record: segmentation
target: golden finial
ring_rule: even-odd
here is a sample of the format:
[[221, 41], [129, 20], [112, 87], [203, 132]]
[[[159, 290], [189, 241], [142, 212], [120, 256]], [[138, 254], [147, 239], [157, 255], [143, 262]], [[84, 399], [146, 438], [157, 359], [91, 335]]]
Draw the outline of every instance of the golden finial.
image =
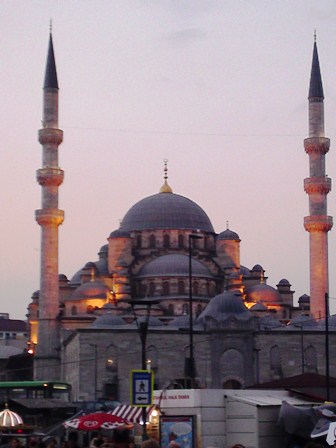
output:
[[226, 224], [226, 230], [229, 230], [229, 222], [227, 219]]
[[49, 29], [50, 33], [51, 35], [52, 33], [52, 19], [50, 19]]
[[314, 43], [316, 43], [317, 36], [316, 33], [316, 29], [314, 29]]
[[160, 190], [160, 193], [172, 193], [172, 189], [171, 188], [168, 184], [167, 182], [168, 176], [168, 169], [167, 167], [168, 159], [164, 159], [164, 183]]

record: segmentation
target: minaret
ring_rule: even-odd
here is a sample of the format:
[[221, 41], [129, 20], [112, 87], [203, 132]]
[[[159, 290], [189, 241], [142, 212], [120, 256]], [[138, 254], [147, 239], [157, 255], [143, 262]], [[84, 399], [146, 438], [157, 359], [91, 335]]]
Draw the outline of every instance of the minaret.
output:
[[42, 168], [37, 171], [37, 180], [42, 188], [42, 202], [41, 209], [35, 212], [36, 221], [41, 227], [41, 254], [38, 335], [34, 368], [34, 378], [42, 380], [55, 380], [60, 379], [59, 325], [58, 321], [59, 307], [58, 262], [58, 226], [64, 221], [64, 212], [58, 208], [58, 188], [63, 182], [64, 172], [58, 167], [58, 146], [62, 143], [63, 133], [58, 127], [58, 85], [51, 30], [50, 33], [49, 44], [43, 92], [43, 128], [39, 130], [39, 141], [42, 146]]
[[304, 180], [304, 190], [309, 196], [309, 216], [304, 218], [304, 227], [309, 232], [310, 248], [310, 308], [312, 316], [316, 318], [323, 318], [325, 315], [325, 294], [329, 291], [328, 278], [328, 232], [333, 226], [332, 217], [327, 216], [327, 195], [331, 189], [331, 179], [326, 176], [325, 169], [325, 155], [329, 150], [330, 140], [325, 137], [324, 126], [324, 98], [321, 75], [315, 35], [314, 43], [311, 74], [308, 101], [309, 99], [309, 138], [304, 139], [304, 148], [309, 157], [310, 177]]

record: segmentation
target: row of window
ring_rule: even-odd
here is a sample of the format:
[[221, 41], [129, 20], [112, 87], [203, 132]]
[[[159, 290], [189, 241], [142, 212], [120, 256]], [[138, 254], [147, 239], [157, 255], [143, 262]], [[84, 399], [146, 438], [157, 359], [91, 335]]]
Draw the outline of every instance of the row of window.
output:
[[[150, 297], [154, 296], [157, 290], [159, 285], [152, 281], [148, 284], [142, 283], [139, 286], [138, 293], [140, 297]], [[184, 295], [189, 293], [189, 283], [183, 280], [179, 280], [177, 286], [177, 291], [178, 295]], [[171, 284], [167, 281], [163, 281], [162, 286], [161, 295], [165, 296], [169, 296], [171, 293]], [[206, 295], [210, 297], [215, 294], [215, 286], [207, 282], [205, 286], [206, 290]], [[195, 297], [201, 294], [199, 282], [195, 281], [192, 284], [192, 293]]]
[[[168, 249], [175, 246], [172, 244], [171, 237], [168, 233], [163, 235], [162, 247], [158, 242], [156, 235], [151, 234], [148, 239], [148, 247], [152, 248], [161, 247]], [[200, 241], [204, 241], [202, 245], [204, 249], [208, 249], [210, 244], [210, 239], [206, 236], [202, 236], [202, 239], [192, 239], [192, 247], [196, 249], [200, 247]], [[179, 233], [177, 243], [177, 247], [181, 249], [185, 249], [189, 246], [189, 241], [188, 236]], [[136, 237], [136, 248], [143, 248], [143, 237], [140, 233]]]

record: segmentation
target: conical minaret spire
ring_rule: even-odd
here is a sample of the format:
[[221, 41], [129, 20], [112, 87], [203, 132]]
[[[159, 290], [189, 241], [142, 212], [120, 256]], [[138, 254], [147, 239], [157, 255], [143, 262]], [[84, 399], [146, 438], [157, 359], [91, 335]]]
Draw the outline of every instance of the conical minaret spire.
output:
[[309, 216], [304, 218], [304, 227], [309, 232], [310, 250], [310, 298], [311, 314], [316, 318], [320, 318], [325, 316], [325, 294], [327, 294], [329, 289], [328, 270], [328, 232], [333, 226], [332, 217], [327, 216], [327, 195], [331, 189], [331, 179], [327, 177], [325, 170], [325, 155], [329, 150], [330, 140], [325, 137], [324, 124], [324, 97], [321, 74], [315, 34], [314, 41], [312, 64], [308, 98], [309, 104], [309, 138], [304, 139], [304, 148], [309, 157], [310, 177], [304, 180], [304, 190], [309, 196]]
[[59, 326], [57, 318], [59, 313], [58, 258], [58, 228], [64, 219], [64, 212], [58, 208], [58, 188], [63, 182], [64, 172], [58, 167], [58, 146], [62, 143], [63, 133], [58, 127], [58, 84], [52, 36], [50, 31], [49, 44], [43, 92], [43, 128], [39, 130], [39, 141], [42, 146], [42, 167], [37, 172], [37, 180], [42, 188], [42, 201], [41, 208], [35, 212], [36, 220], [41, 227], [41, 255], [38, 336], [34, 368], [35, 379], [46, 379], [55, 380], [60, 379], [59, 334]]

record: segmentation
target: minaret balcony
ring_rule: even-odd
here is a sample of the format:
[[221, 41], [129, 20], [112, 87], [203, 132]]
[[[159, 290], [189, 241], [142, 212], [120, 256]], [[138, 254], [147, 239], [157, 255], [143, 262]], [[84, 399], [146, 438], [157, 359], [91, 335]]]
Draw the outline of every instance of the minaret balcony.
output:
[[43, 128], [38, 131], [39, 141], [41, 145], [55, 145], [57, 146], [61, 144], [63, 140], [63, 131], [59, 129], [55, 128]]
[[304, 140], [304, 147], [307, 154], [316, 153], [321, 154], [325, 154], [329, 151], [330, 145], [330, 139], [325, 137], [310, 137], [305, 139]]
[[62, 224], [64, 220], [64, 212], [63, 210], [55, 209], [41, 209], [35, 211], [35, 218], [38, 224], [42, 226], [47, 226], [49, 225], [54, 226], [58, 226]]
[[315, 215], [311, 216], [308, 216], [304, 218], [304, 227], [306, 231], [311, 232], [326, 232], [330, 231], [333, 225], [333, 219], [331, 216], [321, 215]]
[[329, 177], [325, 176], [323, 177], [312, 177], [304, 179], [304, 191], [308, 194], [328, 194], [331, 190], [331, 180]]
[[45, 168], [38, 169], [36, 173], [37, 181], [41, 186], [58, 186], [62, 184], [64, 177], [64, 172], [61, 168], [43, 167]]

